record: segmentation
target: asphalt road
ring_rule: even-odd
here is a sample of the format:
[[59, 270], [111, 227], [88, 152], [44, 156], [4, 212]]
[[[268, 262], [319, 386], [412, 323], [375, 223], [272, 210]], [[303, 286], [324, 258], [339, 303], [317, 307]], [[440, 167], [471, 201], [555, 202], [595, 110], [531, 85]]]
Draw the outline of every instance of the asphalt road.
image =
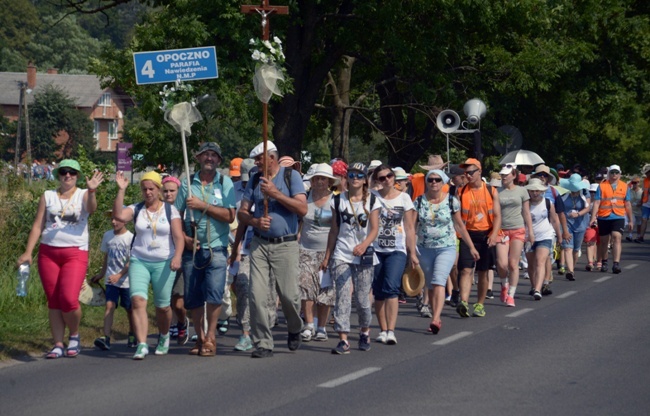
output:
[[[142, 362], [131, 361], [133, 350], [118, 342], [109, 353], [87, 349], [77, 358], [53, 360], [37, 359], [0, 368], [0, 415], [180, 415], [203, 414], [238, 415], [344, 415], [451, 414], [474, 415], [650, 415], [650, 327], [648, 323], [650, 284], [650, 246], [625, 243], [621, 274], [577, 271], [575, 283], [556, 276], [554, 294], [536, 302], [528, 294], [527, 281], [521, 281], [516, 308], [507, 308], [496, 299], [486, 302], [487, 317], [462, 319], [448, 306], [443, 312], [443, 328], [437, 336], [425, 332], [429, 320], [419, 317], [412, 302], [401, 308], [397, 329], [398, 345], [390, 346], [374, 343], [370, 352], [353, 351], [344, 357], [330, 354], [337, 341], [331, 331], [327, 343], [307, 342], [296, 353], [287, 350], [285, 328], [282, 324], [275, 330], [276, 348], [273, 359], [251, 359], [248, 353], [233, 352], [239, 333], [234, 328], [218, 341], [218, 356], [210, 358], [188, 356], [189, 346], [173, 346], [168, 357], [149, 356]], [[351, 346], [356, 347], [357, 336], [353, 333]], [[378, 330], [373, 326], [371, 336], [376, 336]]]

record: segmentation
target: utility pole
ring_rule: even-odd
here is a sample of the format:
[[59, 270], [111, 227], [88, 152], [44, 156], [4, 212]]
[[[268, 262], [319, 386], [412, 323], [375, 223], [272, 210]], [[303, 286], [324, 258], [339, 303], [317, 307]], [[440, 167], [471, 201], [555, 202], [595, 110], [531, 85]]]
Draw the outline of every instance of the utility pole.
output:
[[31, 186], [33, 173], [32, 166], [31, 144], [30, 140], [29, 119], [27, 97], [25, 96], [25, 92], [29, 93], [32, 90], [28, 90], [27, 83], [21, 83], [21, 87], [23, 99], [24, 108], [25, 128], [25, 132], [26, 150], [27, 156], [26, 163], [28, 167], [29, 171], [29, 177], [28, 182]]
[[18, 176], [19, 172], [18, 168], [20, 160], [21, 135], [22, 131], [22, 116], [24, 95], [24, 91], [23, 82], [18, 83], [20, 90], [19, 102], [18, 115], [18, 119], [16, 136], [15, 157], [14, 163], [15, 165], [15, 171]]

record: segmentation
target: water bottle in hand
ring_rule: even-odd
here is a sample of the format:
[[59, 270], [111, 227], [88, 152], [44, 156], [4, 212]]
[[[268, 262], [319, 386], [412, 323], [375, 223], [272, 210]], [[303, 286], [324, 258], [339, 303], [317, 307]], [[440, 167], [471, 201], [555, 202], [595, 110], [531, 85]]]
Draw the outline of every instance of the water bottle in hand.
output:
[[18, 283], [16, 289], [16, 295], [20, 297], [27, 297], [27, 283], [29, 278], [30, 272], [30, 267], [29, 263], [24, 263], [20, 265], [17, 276]]

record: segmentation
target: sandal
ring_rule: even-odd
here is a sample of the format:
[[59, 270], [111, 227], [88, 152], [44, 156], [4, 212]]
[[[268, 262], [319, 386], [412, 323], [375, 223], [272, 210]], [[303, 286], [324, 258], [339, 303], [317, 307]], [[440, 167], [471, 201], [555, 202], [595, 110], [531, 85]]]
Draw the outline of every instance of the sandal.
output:
[[69, 346], [65, 349], [65, 353], [66, 357], [68, 357], [72, 358], [77, 357], [80, 353], [81, 349], [80, 338], [79, 334], [74, 336], [70, 336], [69, 339], [69, 343], [75, 342], [73, 346]]
[[55, 345], [45, 356], [46, 359], [57, 359], [62, 357], [64, 353], [63, 346], [61, 346]]
[[200, 355], [200, 352], [202, 348], [201, 342], [198, 339], [195, 344], [189, 351], [189, 355]]
[[216, 342], [217, 341], [208, 339], [204, 342], [200, 351], [200, 356], [207, 357], [215, 356], [216, 354]]
[[442, 322], [440, 321], [435, 321], [430, 324], [429, 328], [433, 334], [438, 334], [439, 330], [440, 331], [442, 324]]

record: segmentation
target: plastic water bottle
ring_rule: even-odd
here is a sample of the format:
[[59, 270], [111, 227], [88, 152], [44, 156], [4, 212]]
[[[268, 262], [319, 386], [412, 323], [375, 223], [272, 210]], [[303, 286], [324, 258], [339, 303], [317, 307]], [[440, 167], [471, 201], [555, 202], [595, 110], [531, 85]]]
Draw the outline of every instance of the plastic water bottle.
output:
[[29, 263], [24, 263], [20, 265], [17, 276], [18, 283], [16, 289], [16, 295], [20, 297], [27, 297], [27, 283], [29, 278], [30, 272], [30, 267]]

